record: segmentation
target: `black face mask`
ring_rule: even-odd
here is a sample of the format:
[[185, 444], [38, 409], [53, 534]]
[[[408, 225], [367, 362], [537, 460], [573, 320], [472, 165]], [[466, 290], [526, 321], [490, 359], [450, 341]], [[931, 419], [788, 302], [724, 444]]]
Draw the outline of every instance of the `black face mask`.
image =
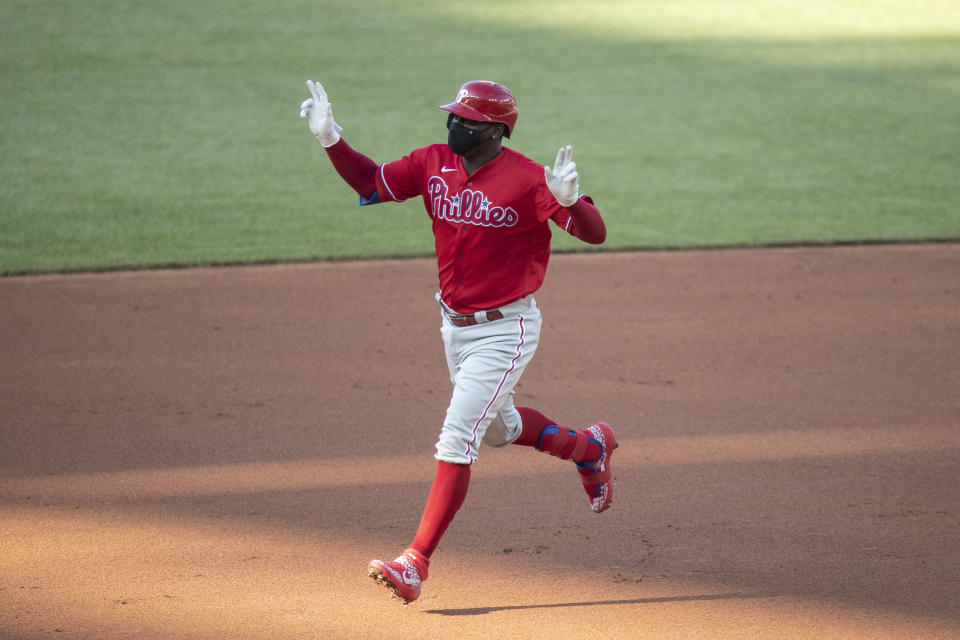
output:
[[451, 151], [458, 155], [463, 155], [486, 139], [486, 134], [489, 130], [490, 126], [479, 130], [466, 127], [451, 117], [448, 118], [448, 145]]

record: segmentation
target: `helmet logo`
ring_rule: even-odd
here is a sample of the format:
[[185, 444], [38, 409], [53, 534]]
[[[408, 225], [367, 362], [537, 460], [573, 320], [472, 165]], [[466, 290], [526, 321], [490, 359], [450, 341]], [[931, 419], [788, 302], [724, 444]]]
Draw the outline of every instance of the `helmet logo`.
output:
[[469, 92], [466, 88], [461, 88], [459, 92], [455, 101], [457, 103], [463, 103], [465, 99], [469, 96]]

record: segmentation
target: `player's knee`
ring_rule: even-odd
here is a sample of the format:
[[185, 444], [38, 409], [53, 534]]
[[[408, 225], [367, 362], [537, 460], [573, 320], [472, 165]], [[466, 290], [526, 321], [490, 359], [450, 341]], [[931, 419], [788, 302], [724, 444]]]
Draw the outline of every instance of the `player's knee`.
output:
[[488, 431], [485, 435], [482, 441], [485, 446], [496, 447], [501, 447], [509, 444], [510, 440], [508, 439], [503, 431], [498, 430], [494, 432]]
[[513, 442], [519, 437], [522, 426], [522, 422], [518, 412], [512, 406], [509, 410], [501, 412], [490, 424], [485, 433], [482, 441], [484, 445], [494, 447], [500, 447], [505, 446]]
[[519, 424], [517, 429], [512, 429], [504, 424], [502, 427], [488, 429], [482, 441], [485, 446], [496, 447], [503, 447], [515, 441], [520, 434]]

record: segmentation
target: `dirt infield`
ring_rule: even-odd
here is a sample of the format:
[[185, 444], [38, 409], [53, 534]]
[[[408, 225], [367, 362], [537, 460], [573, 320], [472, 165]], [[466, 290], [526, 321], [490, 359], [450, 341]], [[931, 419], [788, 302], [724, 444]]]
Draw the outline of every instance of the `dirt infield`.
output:
[[481, 451], [467, 500], [436, 553], [422, 599], [404, 608], [365, 577], [365, 565], [372, 557], [392, 557], [412, 539], [433, 473], [432, 448], [448, 398], [432, 260], [247, 267], [0, 278], [0, 639], [553, 638], [960, 638], [960, 244], [557, 255], [538, 299], [545, 317], [541, 348], [518, 388], [518, 401], [575, 426], [605, 419], [618, 428], [615, 503], [604, 515], [590, 513], [573, 466], [521, 447]]

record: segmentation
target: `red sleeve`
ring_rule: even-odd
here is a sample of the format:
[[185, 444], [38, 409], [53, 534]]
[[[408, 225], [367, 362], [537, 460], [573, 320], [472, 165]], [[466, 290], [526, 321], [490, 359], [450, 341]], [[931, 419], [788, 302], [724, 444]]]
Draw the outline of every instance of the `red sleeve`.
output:
[[553, 216], [554, 221], [572, 235], [585, 242], [592, 244], [601, 244], [605, 241], [606, 235], [605, 224], [600, 213], [589, 196], [581, 196], [571, 207], [562, 207], [562, 214]]
[[341, 138], [339, 142], [325, 149], [335, 169], [348, 185], [354, 189], [362, 199], [367, 199], [377, 191], [376, 181], [377, 165], [372, 159], [354, 150]]
[[402, 201], [414, 197], [422, 195], [423, 185], [423, 178], [424, 150], [418, 149], [398, 160], [381, 165], [375, 175], [377, 189], [380, 201]]

